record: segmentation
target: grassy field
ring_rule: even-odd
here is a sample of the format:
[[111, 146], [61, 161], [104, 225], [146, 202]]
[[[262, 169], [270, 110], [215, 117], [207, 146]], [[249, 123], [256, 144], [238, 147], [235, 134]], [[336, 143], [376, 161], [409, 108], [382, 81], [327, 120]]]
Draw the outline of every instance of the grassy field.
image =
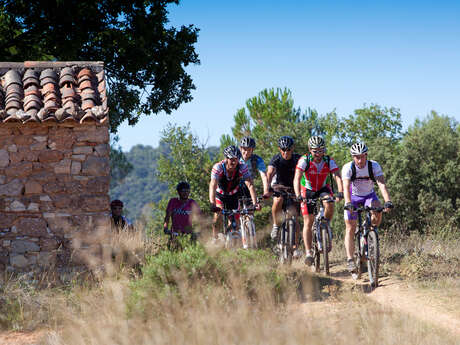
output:
[[[42, 344], [256, 344], [349, 344], [458, 344], [458, 340], [431, 325], [398, 313], [388, 307], [371, 302], [363, 292], [336, 281], [312, 274], [306, 270], [280, 267], [269, 249], [252, 251], [228, 251], [201, 245], [191, 246], [185, 243], [183, 251], [171, 252], [164, 250], [164, 238], [156, 237], [145, 243], [141, 231], [130, 234], [115, 235], [106, 245], [105, 262], [94, 259], [89, 261], [90, 270], [66, 273], [17, 276], [3, 276], [0, 287], [0, 327], [4, 330], [29, 330], [45, 328], [49, 331]], [[458, 241], [444, 241], [413, 236], [406, 238], [382, 238], [383, 274], [396, 276], [408, 282], [419, 292], [436, 299], [447, 310], [458, 314], [460, 297], [459, 274], [460, 270]], [[333, 263], [343, 262], [343, 244], [336, 243], [331, 257]]]

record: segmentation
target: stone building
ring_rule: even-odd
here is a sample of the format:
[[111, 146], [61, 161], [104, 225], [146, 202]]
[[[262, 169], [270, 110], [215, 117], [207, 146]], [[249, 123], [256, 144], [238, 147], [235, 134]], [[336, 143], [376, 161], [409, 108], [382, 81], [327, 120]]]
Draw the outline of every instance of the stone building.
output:
[[79, 237], [109, 227], [109, 151], [108, 112], [103, 62], [25, 62], [21, 63], [0, 63], [0, 262], [0, 271], [5, 269], [19, 271], [52, 265], [67, 265], [75, 259], [73, 255], [73, 243]]

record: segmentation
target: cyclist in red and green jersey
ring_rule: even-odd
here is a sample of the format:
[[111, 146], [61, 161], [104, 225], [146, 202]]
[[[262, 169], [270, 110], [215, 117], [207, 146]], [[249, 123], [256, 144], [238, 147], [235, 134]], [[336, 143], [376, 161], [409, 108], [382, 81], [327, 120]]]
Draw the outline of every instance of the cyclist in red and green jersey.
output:
[[[343, 198], [343, 185], [339, 169], [335, 161], [330, 157], [325, 155], [326, 147], [324, 139], [319, 136], [312, 136], [308, 142], [309, 152], [301, 157], [297, 164], [294, 179], [294, 186], [295, 194], [299, 199], [301, 195], [305, 199], [313, 199], [333, 194], [331, 185], [327, 183], [327, 177], [332, 173], [335, 177], [338, 188], [338, 196], [337, 201]], [[301, 204], [301, 209], [304, 221], [303, 232], [303, 238], [306, 250], [305, 264], [309, 265], [313, 265], [312, 248], [312, 227], [314, 220], [314, 205], [308, 204], [305, 200]], [[323, 201], [325, 212], [325, 216], [329, 221], [333, 218], [334, 204]]]

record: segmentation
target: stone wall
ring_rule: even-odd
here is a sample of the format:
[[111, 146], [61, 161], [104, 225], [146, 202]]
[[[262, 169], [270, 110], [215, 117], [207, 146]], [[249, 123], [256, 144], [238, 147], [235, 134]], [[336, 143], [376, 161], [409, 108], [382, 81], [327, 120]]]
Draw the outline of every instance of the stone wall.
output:
[[101, 125], [93, 122], [37, 123], [1, 123], [0, 130], [0, 270], [6, 269], [15, 271], [28, 270], [34, 267], [45, 267], [51, 265], [66, 265], [71, 262], [72, 246], [76, 238], [106, 229], [110, 226], [109, 210], [109, 135], [107, 125]]

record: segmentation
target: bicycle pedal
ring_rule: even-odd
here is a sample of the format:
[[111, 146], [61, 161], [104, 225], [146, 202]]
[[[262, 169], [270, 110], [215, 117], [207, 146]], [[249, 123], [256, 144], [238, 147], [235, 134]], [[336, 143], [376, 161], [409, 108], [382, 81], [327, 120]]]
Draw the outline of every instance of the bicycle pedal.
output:
[[355, 280], [359, 279], [358, 278], [358, 273], [352, 272], [354, 273], [351, 273], [352, 278]]

